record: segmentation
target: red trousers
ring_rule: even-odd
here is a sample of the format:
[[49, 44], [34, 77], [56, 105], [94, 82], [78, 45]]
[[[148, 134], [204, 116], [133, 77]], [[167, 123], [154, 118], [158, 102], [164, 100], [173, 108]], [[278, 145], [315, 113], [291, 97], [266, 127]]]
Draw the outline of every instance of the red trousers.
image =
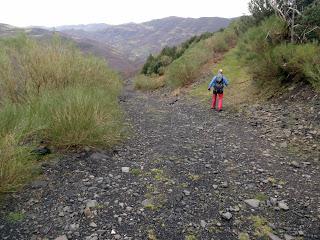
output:
[[221, 110], [222, 109], [223, 99], [223, 93], [221, 94], [215, 94], [215, 92], [212, 96], [212, 102], [211, 109], [214, 109], [216, 107], [216, 103], [217, 97], [218, 95], [218, 110]]

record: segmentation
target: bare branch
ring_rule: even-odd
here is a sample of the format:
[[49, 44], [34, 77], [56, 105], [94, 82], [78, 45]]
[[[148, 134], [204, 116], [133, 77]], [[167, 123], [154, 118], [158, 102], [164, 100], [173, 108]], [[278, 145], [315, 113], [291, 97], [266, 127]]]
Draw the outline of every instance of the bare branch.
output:
[[318, 26], [316, 26], [314, 27], [310, 30], [305, 33], [305, 35], [306, 35], [318, 29], [320, 29], [320, 27]]
[[302, 13], [298, 10], [297, 9], [292, 7], [288, 7], [289, 10], [294, 11], [299, 15], [302, 16]]

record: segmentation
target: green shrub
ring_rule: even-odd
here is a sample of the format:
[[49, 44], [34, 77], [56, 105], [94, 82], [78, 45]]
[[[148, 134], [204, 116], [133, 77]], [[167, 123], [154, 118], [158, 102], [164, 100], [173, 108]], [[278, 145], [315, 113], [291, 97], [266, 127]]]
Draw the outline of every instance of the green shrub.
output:
[[155, 90], [160, 88], [164, 86], [164, 82], [163, 79], [156, 76], [151, 76], [139, 75], [135, 77], [134, 81], [134, 85], [135, 89], [145, 91]]
[[118, 98], [121, 88], [120, 80], [117, 74], [108, 68], [104, 60], [92, 56], [84, 55], [70, 43], [64, 41], [57, 36], [50, 40], [41, 42], [25, 37], [25, 36], [0, 40], [0, 149], [6, 149], [6, 152], [0, 150], [0, 192], [6, 191], [14, 186], [18, 186], [31, 176], [31, 171], [35, 166], [33, 158], [29, 153], [33, 147], [43, 141], [59, 148], [64, 148], [84, 146], [98, 146], [109, 147], [118, 142], [123, 135], [122, 126], [122, 113], [118, 103]]
[[281, 44], [276, 46], [263, 54], [263, 57], [256, 59], [256, 65], [252, 67], [252, 72], [257, 79], [260, 79], [260, 81], [269, 81], [270, 79], [274, 79], [279, 80], [282, 84], [287, 83], [301, 81], [305, 81], [311, 83], [316, 89], [319, 84], [319, 71], [318, 67], [320, 62], [320, 48], [318, 45], [309, 43], [310, 44], [302, 44], [298, 45], [292, 44]]
[[238, 37], [242, 35], [247, 32], [248, 29], [255, 26], [255, 22], [253, 17], [251, 16], [241, 16], [238, 20], [231, 22], [231, 23], [229, 27], [230, 28], [234, 29], [234, 32]]
[[284, 40], [287, 33], [286, 25], [277, 17], [273, 16], [261, 23], [261, 25], [251, 28], [243, 35], [238, 43], [239, 54], [243, 58], [249, 61], [253, 59], [254, 61], [259, 55], [261, 56], [270, 49], [274, 46], [280, 43]]
[[188, 49], [183, 56], [178, 59], [168, 66], [165, 77], [166, 81], [170, 87], [175, 88], [184, 86], [189, 84], [195, 81], [197, 76], [201, 70], [200, 67], [209, 60], [210, 56], [210, 52], [205, 45], [206, 44], [202, 41], [192, 48]]
[[202, 40], [185, 51], [185, 52], [182, 56], [171, 63], [167, 68], [165, 76], [166, 82], [170, 87], [175, 88], [185, 86], [194, 82], [197, 80], [197, 76], [201, 73], [201, 68], [216, 53], [223, 53], [225, 52], [234, 45], [235, 45], [237, 37], [233, 28], [228, 28], [221, 32], [216, 33], [211, 37], [207, 39]]
[[211, 37], [215, 33], [211, 33], [208, 32], [204, 33], [199, 36], [194, 36], [182, 43], [177, 47], [178, 46], [169, 47], [167, 46], [163, 48], [159, 55], [155, 56], [151, 54], [146, 61], [141, 71], [142, 74], [146, 75], [150, 75], [154, 74], [159, 75], [163, 75], [167, 66], [171, 64], [172, 62], [173, 61], [179, 58], [184, 54], [186, 50], [190, 48], [195, 44], [200, 41]]
[[[306, 36], [306, 38], [310, 40], [314, 40], [315, 39], [319, 41], [320, 39], [320, 28], [319, 30], [320, 22], [320, 17], [319, 19], [320, 13], [320, 1], [318, 0], [312, 2], [314, 3], [307, 6], [303, 12], [303, 14], [301, 18], [300, 19], [299, 23], [303, 26], [300, 31], [304, 31], [307, 27], [309, 30], [314, 29], [314, 31], [310, 31]], [[313, 28], [316, 26], [318, 26], [317, 30]]]
[[208, 44], [211, 51], [220, 53], [224, 52], [228, 49], [228, 45], [224, 37], [224, 34], [220, 32], [216, 35], [216, 36], [208, 40], [207, 43]]
[[24, 101], [30, 97], [43, 94], [41, 92], [51, 89], [62, 89], [71, 86], [81, 85], [82, 86], [95, 86], [101, 84], [106, 85], [110, 85], [110, 88], [119, 89], [120, 86], [115, 73], [106, 67], [106, 63], [101, 59], [96, 58], [92, 56], [85, 56], [69, 42], [65, 42], [56, 35], [53, 39], [47, 42], [40, 42], [24, 37], [19, 37], [12, 40], [11, 39], [0, 42], [2, 50], [2, 54], [0, 54], [0, 62], [6, 62], [0, 68], [0, 78], [1, 100], [8, 99], [15, 102]]
[[19, 145], [18, 141], [19, 137], [12, 133], [0, 137], [0, 193], [7, 192], [13, 190], [28, 180], [33, 176], [35, 168], [34, 167], [34, 163], [31, 157], [29, 149], [25, 147]]
[[320, 92], [320, 60], [318, 59], [314, 62], [316, 62], [316, 64], [312, 63], [305, 63], [304, 68], [304, 72], [307, 79], [316, 90]]
[[39, 123], [47, 123], [43, 127], [44, 130], [40, 133], [41, 138], [47, 139], [56, 146], [63, 147], [87, 145], [109, 147], [118, 142], [121, 138], [121, 129], [122, 115], [117, 100], [114, 96], [110, 95], [103, 89], [76, 87], [78, 88], [69, 88], [58, 92], [54, 92], [45, 94], [35, 102], [31, 103], [35, 114], [39, 114], [38, 119]]
[[315, 43], [297, 44], [286, 43], [286, 38], [287, 32], [285, 24], [276, 17], [272, 17], [262, 22], [260, 26], [249, 29], [243, 36], [239, 42], [237, 54], [243, 59], [247, 66], [250, 66], [250, 70], [256, 82], [263, 85], [270, 84], [275, 84], [276, 80], [280, 84], [298, 81], [307, 81], [317, 88], [319, 81], [317, 65], [319, 65], [319, 51], [320, 47]]
[[184, 59], [179, 59], [175, 61], [169, 66], [169, 67], [167, 71], [166, 80], [166, 82], [170, 87], [175, 88], [182, 86], [186, 84], [191, 81], [194, 77], [196, 75], [192, 73], [197, 69], [197, 65], [192, 65], [191, 63]]

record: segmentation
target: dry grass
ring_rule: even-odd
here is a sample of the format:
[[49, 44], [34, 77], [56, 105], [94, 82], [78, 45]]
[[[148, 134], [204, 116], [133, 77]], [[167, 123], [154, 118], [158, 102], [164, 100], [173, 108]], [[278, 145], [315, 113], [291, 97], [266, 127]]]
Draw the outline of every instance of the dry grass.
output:
[[32, 177], [35, 171], [34, 164], [31, 158], [31, 156], [27, 148], [20, 146], [17, 141], [17, 137], [13, 134], [8, 134], [0, 139], [0, 192], [6, 192], [14, 190], [26, 181]]
[[38, 42], [23, 36], [0, 40], [0, 154], [0, 193], [16, 188], [32, 176], [32, 171], [36, 166], [30, 153], [32, 146], [36, 145], [43, 141], [58, 148], [64, 148], [84, 146], [98, 146], [109, 147], [116, 143], [123, 137], [122, 112], [118, 104], [118, 98], [121, 88], [120, 80], [117, 74], [108, 68], [104, 60], [90, 56], [85, 56], [71, 44], [65, 42], [57, 36], [45, 42]]
[[165, 79], [161, 76], [158, 76], [154, 77], [143, 75], [139, 75], [135, 77], [134, 82], [134, 88], [138, 90], [145, 91], [152, 91], [160, 88], [164, 86], [165, 85], [164, 80]]

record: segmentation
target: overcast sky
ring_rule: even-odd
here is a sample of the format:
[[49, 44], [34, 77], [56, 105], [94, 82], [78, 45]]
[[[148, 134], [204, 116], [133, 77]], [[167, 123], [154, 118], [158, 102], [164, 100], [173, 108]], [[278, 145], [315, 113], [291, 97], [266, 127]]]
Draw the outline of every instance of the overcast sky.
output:
[[46, 26], [50, 27], [60, 25], [98, 23], [119, 24], [131, 22], [139, 23], [146, 21], [170, 16], [189, 17], [224, 17], [229, 18], [243, 15], [248, 13], [248, 4], [249, 0], [159, 0], [155, 1], [151, 0], [50, 0], [0, 0], [0, 23], [6, 23], [12, 25], [21, 27], [33, 25], [34, 26]]

